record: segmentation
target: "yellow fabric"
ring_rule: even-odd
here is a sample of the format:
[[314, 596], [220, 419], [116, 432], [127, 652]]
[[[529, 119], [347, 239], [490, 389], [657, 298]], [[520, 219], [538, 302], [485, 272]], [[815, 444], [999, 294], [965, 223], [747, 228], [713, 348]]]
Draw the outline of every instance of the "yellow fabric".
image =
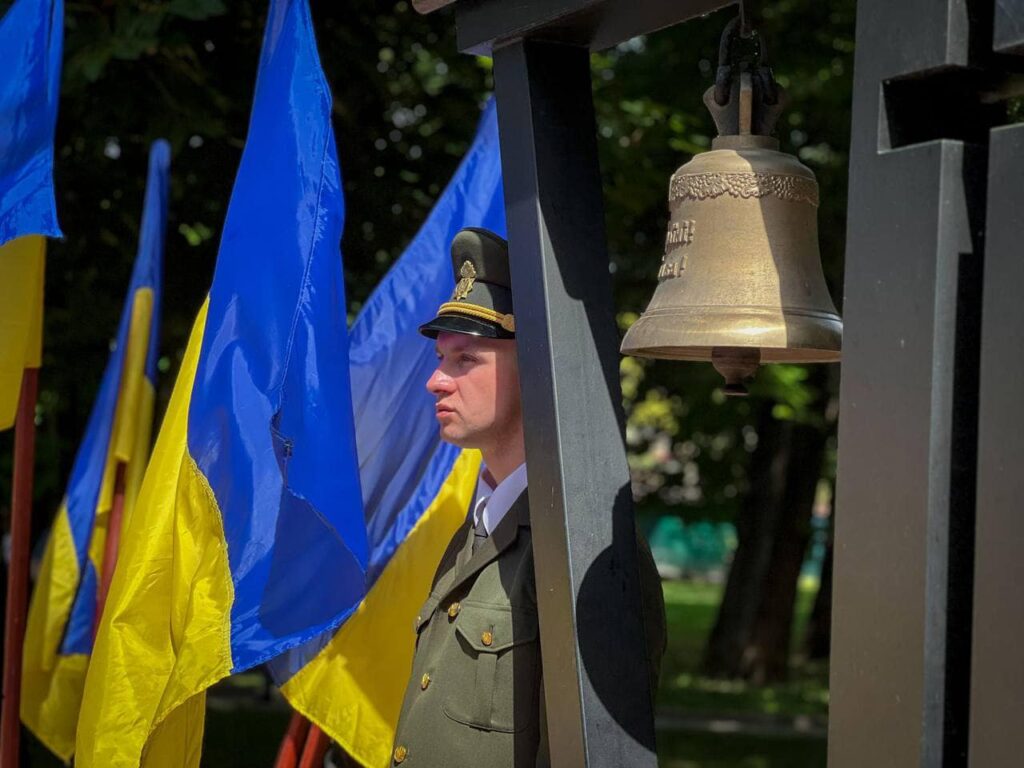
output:
[[125, 496], [122, 520], [122, 532], [135, 506], [148, 463], [152, 436], [153, 417], [156, 394], [153, 384], [148, 378], [143, 377], [137, 412], [140, 416], [135, 420], [134, 429], [135, 433], [133, 453], [135, 457], [127, 463], [125, 481]]
[[13, 240], [0, 247], [0, 430], [8, 429], [14, 424], [20, 392], [24, 368], [39, 368], [41, 363], [42, 326], [45, 258], [45, 237], [30, 235]]
[[375, 768], [387, 765], [414, 651], [414, 622], [418, 610], [427, 598], [434, 572], [453, 534], [464, 521], [478, 479], [481, 458], [477, 451], [463, 451], [434, 501], [401, 544], [356, 612], [345, 622], [328, 645], [280, 689], [291, 705], [323, 730], [364, 766]]
[[63, 503], [54, 523], [46, 549], [38, 582], [29, 608], [24, 647], [21, 704], [21, 719], [46, 747], [66, 762], [74, 751], [75, 731], [88, 659], [86, 655], [57, 656], [79, 583], [77, 556], [65, 507]]
[[[150, 288], [143, 288], [136, 291], [133, 303], [129, 337], [125, 356], [111, 451], [117, 459], [124, 462], [130, 462], [135, 454], [137, 431], [136, 417], [140, 412], [140, 403], [144, 386], [148, 380], [145, 375], [154, 305], [154, 291]], [[138, 447], [144, 455], [148, 449], [148, 445]]]
[[[47, 545], [40, 577], [32, 595], [27, 621], [23, 660], [23, 690], [20, 708], [22, 721], [55, 755], [68, 762], [74, 751], [75, 735], [88, 662], [86, 654], [62, 655], [58, 653], [81, 579], [66, 506], [62, 503]], [[155, 398], [153, 386], [144, 373], [153, 309], [152, 288], [141, 288], [135, 294], [115, 419], [104, 467], [104, 476], [87, 553], [97, 574], [102, 574], [116, 467], [122, 461], [127, 462], [124, 517], [133, 506], [147, 458]], [[118, 438], [119, 432], [132, 435]]]
[[160, 767], [197, 768], [207, 687], [231, 673], [230, 616], [233, 590], [221, 517], [212, 492], [186, 449], [189, 402], [196, 371], [207, 310], [206, 303], [198, 314], [165, 417], [132, 514], [124, 519], [119, 558], [87, 674], [76, 743], [76, 767], [85, 768]]

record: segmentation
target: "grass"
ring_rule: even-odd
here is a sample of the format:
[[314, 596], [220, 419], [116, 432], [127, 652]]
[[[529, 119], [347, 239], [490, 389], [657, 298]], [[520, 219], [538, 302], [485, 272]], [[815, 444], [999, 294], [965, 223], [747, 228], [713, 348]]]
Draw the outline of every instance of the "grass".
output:
[[[772, 735], [749, 735], [742, 732], [715, 732], [710, 720], [734, 718], [737, 722], [766, 715], [791, 716], [805, 715], [826, 716], [828, 707], [828, 671], [824, 664], [795, 664], [790, 679], [786, 683], [758, 688], [739, 681], [714, 680], [701, 675], [699, 670], [705, 642], [715, 621], [722, 591], [722, 586], [688, 582], [669, 582], [664, 585], [669, 640], [657, 699], [659, 709], [683, 712], [693, 722], [708, 721], [708, 728], [695, 727], [688, 730], [661, 730], [658, 735], [659, 765], [663, 768], [822, 768], [826, 762], [826, 743], [824, 738], [790, 733], [782, 726]], [[816, 592], [808, 585], [798, 595], [793, 647], [798, 647]]]
[[[742, 725], [744, 718], [772, 715], [826, 715], [828, 706], [827, 669], [824, 665], [796, 664], [790, 681], [758, 689], [741, 682], [711, 680], [700, 675], [699, 666], [706, 638], [714, 623], [722, 586], [684, 582], [665, 583], [665, 593], [669, 640], [658, 698], [659, 709], [685, 713], [689, 726], [659, 731], [658, 738], [660, 768], [822, 768], [827, 760], [825, 738], [794, 734], [784, 727], [772, 729], [772, 735], [746, 733], [742, 727], [736, 732], [718, 732], [711, 721], [733, 719]], [[243, 674], [220, 685], [212, 692], [207, 717], [203, 765], [221, 768], [270, 768], [290, 715], [284, 705], [262, 702], [262, 677]], [[813, 588], [803, 588], [798, 597], [795, 637], [800, 637], [814, 598]], [[32, 768], [55, 768], [61, 764], [30, 740], [26, 748]]]
[[[669, 582], [664, 585], [669, 643], [663, 663], [658, 703], [661, 707], [679, 708], [691, 713], [757, 713], [799, 715], [828, 715], [827, 665], [819, 663], [795, 664], [789, 682], [757, 688], [740, 681], [725, 681], [706, 678], [700, 675], [699, 668], [705, 642], [714, 623], [721, 594], [722, 586], [687, 582]], [[815, 595], [813, 587], [804, 587], [798, 594], [793, 647], [798, 647]]]
[[826, 761], [826, 745], [824, 739], [814, 739], [786, 737], [755, 737], [736, 734], [715, 734], [684, 732], [658, 733], [659, 768], [824, 768]]

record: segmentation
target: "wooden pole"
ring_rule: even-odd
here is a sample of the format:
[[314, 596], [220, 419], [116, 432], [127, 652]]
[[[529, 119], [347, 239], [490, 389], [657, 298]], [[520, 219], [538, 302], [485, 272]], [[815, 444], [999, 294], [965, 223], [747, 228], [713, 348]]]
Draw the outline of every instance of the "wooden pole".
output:
[[103, 611], [118, 557], [125, 499], [126, 473], [127, 466], [125, 462], [119, 462], [115, 470], [115, 475], [113, 496], [104, 551], [102, 574], [97, 594], [97, 607], [93, 623], [93, 638], [95, 638]]
[[288, 728], [279, 750], [275, 763], [275, 768], [296, 768], [305, 743], [310, 726], [310, 722], [299, 712], [293, 712]]
[[20, 696], [23, 642], [25, 629], [28, 588], [29, 548], [34, 471], [35, 439], [35, 413], [38, 391], [38, 368], [28, 368], [24, 372], [16, 422], [11, 513], [11, 555], [8, 572], [7, 599], [4, 633], [4, 661], [2, 699], [2, 712], [0, 716], [0, 768], [14, 768], [19, 764], [20, 712]]

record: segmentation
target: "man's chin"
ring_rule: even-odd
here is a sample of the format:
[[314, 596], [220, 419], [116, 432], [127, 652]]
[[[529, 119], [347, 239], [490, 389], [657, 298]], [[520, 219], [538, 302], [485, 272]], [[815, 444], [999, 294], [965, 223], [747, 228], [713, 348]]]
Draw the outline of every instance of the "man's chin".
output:
[[463, 449], [476, 447], [470, 443], [473, 441], [467, 439], [467, 436], [460, 432], [449, 427], [442, 426], [439, 431], [439, 435], [442, 441]]

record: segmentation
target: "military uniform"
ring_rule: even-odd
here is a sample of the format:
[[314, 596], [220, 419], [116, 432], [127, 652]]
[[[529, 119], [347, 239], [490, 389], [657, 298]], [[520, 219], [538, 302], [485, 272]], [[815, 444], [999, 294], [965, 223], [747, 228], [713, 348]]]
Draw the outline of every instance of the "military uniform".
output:
[[[472, 513], [450, 542], [437, 570], [430, 595], [415, 621], [416, 652], [396, 734], [391, 764], [429, 768], [456, 768], [485, 766], [520, 768], [549, 765], [543, 695], [543, 683], [528, 494], [523, 491], [488, 537], [474, 545], [474, 522]], [[452, 244], [453, 264], [460, 281], [452, 298], [421, 331], [432, 337], [442, 330], [501, 338], [515, 338], [505, 242], [490, 232], [463, 229]], [[638, 538], [648, 663], [654, 690], [666, 640], [664, 609], [660, 581], [648, 547]]]

